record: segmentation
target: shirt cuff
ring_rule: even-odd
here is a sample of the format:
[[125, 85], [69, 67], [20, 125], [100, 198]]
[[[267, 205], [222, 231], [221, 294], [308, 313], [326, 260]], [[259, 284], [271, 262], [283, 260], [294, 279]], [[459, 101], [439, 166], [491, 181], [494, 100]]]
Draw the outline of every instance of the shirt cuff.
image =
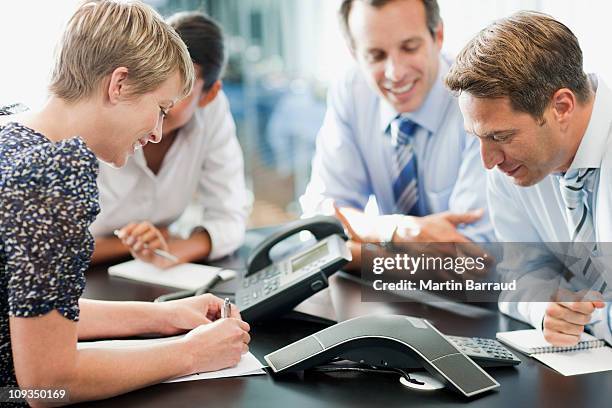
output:
[[602, 309], [599, 309], [594, 312], [592, 318], [593, 323], [589, 325], [589, 329], [594, 336], [607, 342], [612, 345], [612, 302], [606, 302], [606, 306]]
[[196, 224], [183, 222], [170, 225], [169, 230], [170, 234], [185, 240], [190, 238], [191, 235], [199, 229], [203, 229], [207, 231], [211, 240], [211, 249], [207, 257], [208, 260], [213, 260], [221, 258], [233, 252], [243, 244], [245, 235], [245, 225], [236, 221], [220, 220], [202, 220]]
[[543, 331], [543, 321], [545, 314], [546, 309], [549, 303], [550, 302], [530, 302], [528, 313], [529, 323], [539, 331]]
[[191, 230], [193, 231], [197, 228], [204, 228], [208, 233], [211, 240], [211, 250], [208, 257], [209, 260], [213, 260], [218, 259], [230, 254], [240, 247], [243, 244], [245, 236], [245, 225], [240, 223], [233, 222], [225, 220], [207, 220], [209, 221], [204, 221], [197, 227]]

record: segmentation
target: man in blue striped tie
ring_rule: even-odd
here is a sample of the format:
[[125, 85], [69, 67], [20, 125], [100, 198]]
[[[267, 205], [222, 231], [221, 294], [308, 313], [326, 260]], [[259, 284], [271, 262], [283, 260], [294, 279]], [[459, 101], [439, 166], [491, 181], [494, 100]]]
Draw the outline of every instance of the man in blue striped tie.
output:
[[[459, 104], [464, 117], [466, 130], [480, 139], [482, 160], [486, 168], [499, 170], [490, 173], [488, 189], [491, 215], [499, 241], [529, 243], [547, 249], [545, 253], [525, 251], [513, 259], [528, 285], [516, 302], [500, 302], [500, 309], [543, 330], [545, 338], [554, 345], [575, 345], [586, 327], [599, 337], [612, 341], [611, 282], [612, 200], [612, 92], [598, 75], [584, 73], [582, 54], [577, 38], [565, 25], [544, 14], [521, 12], [496, 22], [479, 33], [461, 52], [446, 78], [447, 87], [459, 94]], [[573, 259], [566, 269], [559, 267], [558, 243], [568, 243]], [[532, 301], [524, 301], [526, 292], [540, 294]], [[559, 300], [559, 292], [568, 292], [569, 299]]]
[[[333, 84], [329, 92], [326, 118], [318, 136], [311, 180], [304, 195], [300, 200], [305, 214], [334, 211], [344, 223], [351, 234], [354, 266], [360, 266], [360, 242], [487, 242], [493, 239], [493, 231], [486, 213], [485, 173], [478, 161], [478, 143], [465, 134], [457, 101], [443, 85], [442, 79], [452, 62], [440, 53], [443, 40], [443, 27], [437, 2], [433, 0], [343, 0], [340, 15], [343, 29], [356, 64], [342, 80]], [[365, 213], [368, 202], [374, 211]]]

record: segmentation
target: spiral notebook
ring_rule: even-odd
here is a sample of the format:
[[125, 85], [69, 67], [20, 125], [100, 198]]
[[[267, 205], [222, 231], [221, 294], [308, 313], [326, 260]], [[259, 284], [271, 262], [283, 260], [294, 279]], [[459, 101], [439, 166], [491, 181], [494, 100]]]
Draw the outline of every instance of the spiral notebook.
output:
[[512, 347], [542, 362], [565, 376], [598, 372], [612, 370], [612, 349], [603, 341], [587, 333], [583, 333], [578, 344], [570, 347], [556, 347], [549, 344], [545, 339], [541, 331], [534, 329], [505, 332], [499, 332], [496, 336], [499, 341]]

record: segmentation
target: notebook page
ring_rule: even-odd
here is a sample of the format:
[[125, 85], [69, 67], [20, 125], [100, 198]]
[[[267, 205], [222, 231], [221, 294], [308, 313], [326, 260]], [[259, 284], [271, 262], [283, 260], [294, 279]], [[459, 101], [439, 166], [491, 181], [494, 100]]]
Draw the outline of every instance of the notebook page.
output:
[[500, 341], [526, 354], [535, 354], [545, 352], [549, 352], [597, 347], [603, 346], [604, 342], [587, 333], [583, 333], [579, 342], [576, 346], [566, 347], [554, 347], [544, 339], [543, 333], [536, 329], [523, 330], [504, 332], [500, 332], [496, 334], [496, 338]]
[[565, 376], [570, 376], [582, 374], [599, 372], [612, 370], [612, 348], [608, 347], [600, 347], [591, 349], [551, 353], [537, 354], [531, 356], [538, 360]]
[[263, 365], [259, 361], [252, 353], [249, 352], [243, 355], [238, 365], [234, 367], [227, 368], [212, 372], [197, 373], [190, 375], [166, 381], [166, 383], [200, 380], [244, 376], [267, 374], [263, 369]]

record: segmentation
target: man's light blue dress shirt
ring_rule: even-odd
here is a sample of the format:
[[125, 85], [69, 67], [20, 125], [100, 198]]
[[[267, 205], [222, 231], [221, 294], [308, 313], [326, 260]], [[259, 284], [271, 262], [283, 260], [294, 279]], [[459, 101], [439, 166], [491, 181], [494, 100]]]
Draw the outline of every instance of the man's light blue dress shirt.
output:
[[[363, 75], [355, 68], [329, 90], [328, 106], [323, 125], [317, 137], [317, 144], [310, 183], [300, 201], [305, 214], [321, 213], [324, 201], [332, 198], [338, 205], [363, 209], [371, 195], [375, 196], [380, 214], [392, 214], [396, 211], [393, 190], [393, 147], [389, 138], [385, 133], [390, 123], [399, 113], [369, 87]], [[432, 88], [419, 109], [406, 115], [419, 126], [412, 142], [417, 158], [419, 206], [418, 214], [431, 214], [445, 211], [462, 212], [486, 207], [486, 173], [480, 161], [478, 140], [466, 135], [457, 101], [444, 86], [442, 81], [449, 68], [449, 62], [441, 57], [438, 76]], [[487, 212], [476, 224], [460, 226], [459, 231], [474, 241], [489, 242], [494, 236]]]

